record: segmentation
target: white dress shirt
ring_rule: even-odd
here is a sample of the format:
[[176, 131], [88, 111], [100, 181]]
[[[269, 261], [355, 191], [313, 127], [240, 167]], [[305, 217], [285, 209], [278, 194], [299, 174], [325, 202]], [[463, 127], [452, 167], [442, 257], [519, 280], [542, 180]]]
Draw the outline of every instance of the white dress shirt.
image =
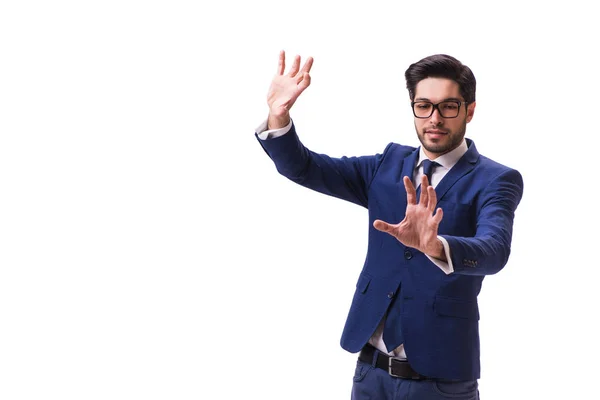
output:
[[[436, 161], [439, 165], [435, 168], [431, 178], [430, 184], [435, 189], [439, 183], [450, 170], [466, 152], [469, 149], [464, 138], [460, 145], [451, 151], [438, 157], [430, 161]], [[386, 317], [384, 317], [380, 323], [372, 337], [368, 342], [382, 352], [398, 358], [406, 358], [403, 344], [388, 353], [383, 339], [383, 330]], [[266, 119], [262, 124], [257, 127], [255, 131], [261, 140], [273, 139], [285, 135], [291, 128], [292, 124], [291, 120], [284, 128], [268, 130]], [[446, 254], [447, 262], [428, 256], [429, 260], [441, 269], [444, 273], [449, 274], [454, 271], [451, 259], [451, 255], [449, 246], [446, 240], [439, 235], [438, 238], [442, 243]], [[423, 175], [423, 160], [428, 158], [425, 154], [423, 148], [419, 147], [419, 157], [415, 168], [413, 172], [413, 182], [420, 182]], [[397, 223], [401, 221], [386, 221], [390, 223]]]
[[[434, 159], [439, 165], [434, 170], [431, 179], [430, 185], [435, 188], [442, 179], [466, 152], [469, 149], [464, 138], [460, 145], [453, 150]], [[391, 352], [387, 352], [385, 344], [383, 340], [383, 330], [386, 317], [384, 317], [368, 342], [382, 352], [397, 358], [406, 359], [406, 355], [403, 344], [399, 346]], [[447, 262], [427, 256], [434, 264], [448, 275], [454, 271], [451, 259], [451, 255], [449, 246], [446, 240], [442, 237], [438, 235], [438, 239], [442, 242], [448, 262]], [[423, 160], [428, 158], [421, 147], [419, 150], [419, 156], [416, 167], [413, 172], [413, 182], [420, 182], [423, 175]], [[391, 223], [396, 223], [400, 221], [387, 221]]]

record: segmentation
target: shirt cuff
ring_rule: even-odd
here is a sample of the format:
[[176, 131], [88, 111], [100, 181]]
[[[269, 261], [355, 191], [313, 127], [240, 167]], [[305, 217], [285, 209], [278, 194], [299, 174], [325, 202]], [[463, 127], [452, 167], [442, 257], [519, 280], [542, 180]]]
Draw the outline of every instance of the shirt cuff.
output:
[[291, 129], [292, 125], [292, 121], [290, 118], [290, 122], [285, 127], [278, 129], [267, 130], [268, 126], [267, 123], [268, 121], [266, 120], [257, 127], [255, 131], [259, 139], [263, 140], [272, 139], [282, 136], [287, 133]]
[[454, 272], [450, 251], [449, 245], [445, 238], [440, 236], [436, 237], [442, 242], [447, 261], [447, 262], [431, 257], [427, 255], [428, 259], [432, 262], [443, 271], [447, 275]]

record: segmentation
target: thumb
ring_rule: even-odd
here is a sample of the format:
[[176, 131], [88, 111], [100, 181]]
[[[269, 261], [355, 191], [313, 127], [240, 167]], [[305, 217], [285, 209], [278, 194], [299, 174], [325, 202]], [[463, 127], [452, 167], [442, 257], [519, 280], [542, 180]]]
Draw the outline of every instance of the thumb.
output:
[[298, 82], [298, 87], [300, 91], [301, 92], [305, 90], [310, 84], [311, 82], [311, 78], [308, 72], [304, 72], [302, 75], [302, 79]]
[[394, 228], [394, 225], [392, 225], [388, 223], [381, 220], [375, 220], [373, 224], [374, 228], [382, 232], [386, 232], [387, 233], [391, 232]]

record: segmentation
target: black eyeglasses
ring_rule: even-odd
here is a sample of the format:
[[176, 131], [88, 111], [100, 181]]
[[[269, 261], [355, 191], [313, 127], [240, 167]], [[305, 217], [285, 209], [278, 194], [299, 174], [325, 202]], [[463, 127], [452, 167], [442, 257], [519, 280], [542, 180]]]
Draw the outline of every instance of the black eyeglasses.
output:
[[413, 111], [414, 116], [417, 118], [429, 118], [433, 113], [436, 108], [440, 115], [444, 118], [454, 118], [458, 117], [461, 105], [463, 104], [467, 105], [469, 102], [464, 102], [452, 100], [448, 100], [435, 104], [428, 101], [417, 101], [411, 103]]

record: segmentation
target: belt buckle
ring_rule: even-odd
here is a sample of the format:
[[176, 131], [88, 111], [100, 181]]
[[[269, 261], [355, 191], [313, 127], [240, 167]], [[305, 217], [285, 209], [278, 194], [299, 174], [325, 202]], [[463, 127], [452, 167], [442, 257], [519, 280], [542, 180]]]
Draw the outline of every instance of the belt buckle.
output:
[[389, 357], [388, 362], [388, 372], [390, 376], [397, 378], [402, 378], [401, 376], [397, 375], [392, 372], [392, 364], [394, 359], [393, 357]]
[[394, 361], [401, 364], [406, 361], [394, 359], [395, 358], [391, 357], [388, 360], [388, 371], [389, 375], [395, 378], [407, 379], [416, 380], [420, 380], [424, 378], [415, 372], [414, 371], [409, 375], [398, 375], [392, 372], [393, 364]]

